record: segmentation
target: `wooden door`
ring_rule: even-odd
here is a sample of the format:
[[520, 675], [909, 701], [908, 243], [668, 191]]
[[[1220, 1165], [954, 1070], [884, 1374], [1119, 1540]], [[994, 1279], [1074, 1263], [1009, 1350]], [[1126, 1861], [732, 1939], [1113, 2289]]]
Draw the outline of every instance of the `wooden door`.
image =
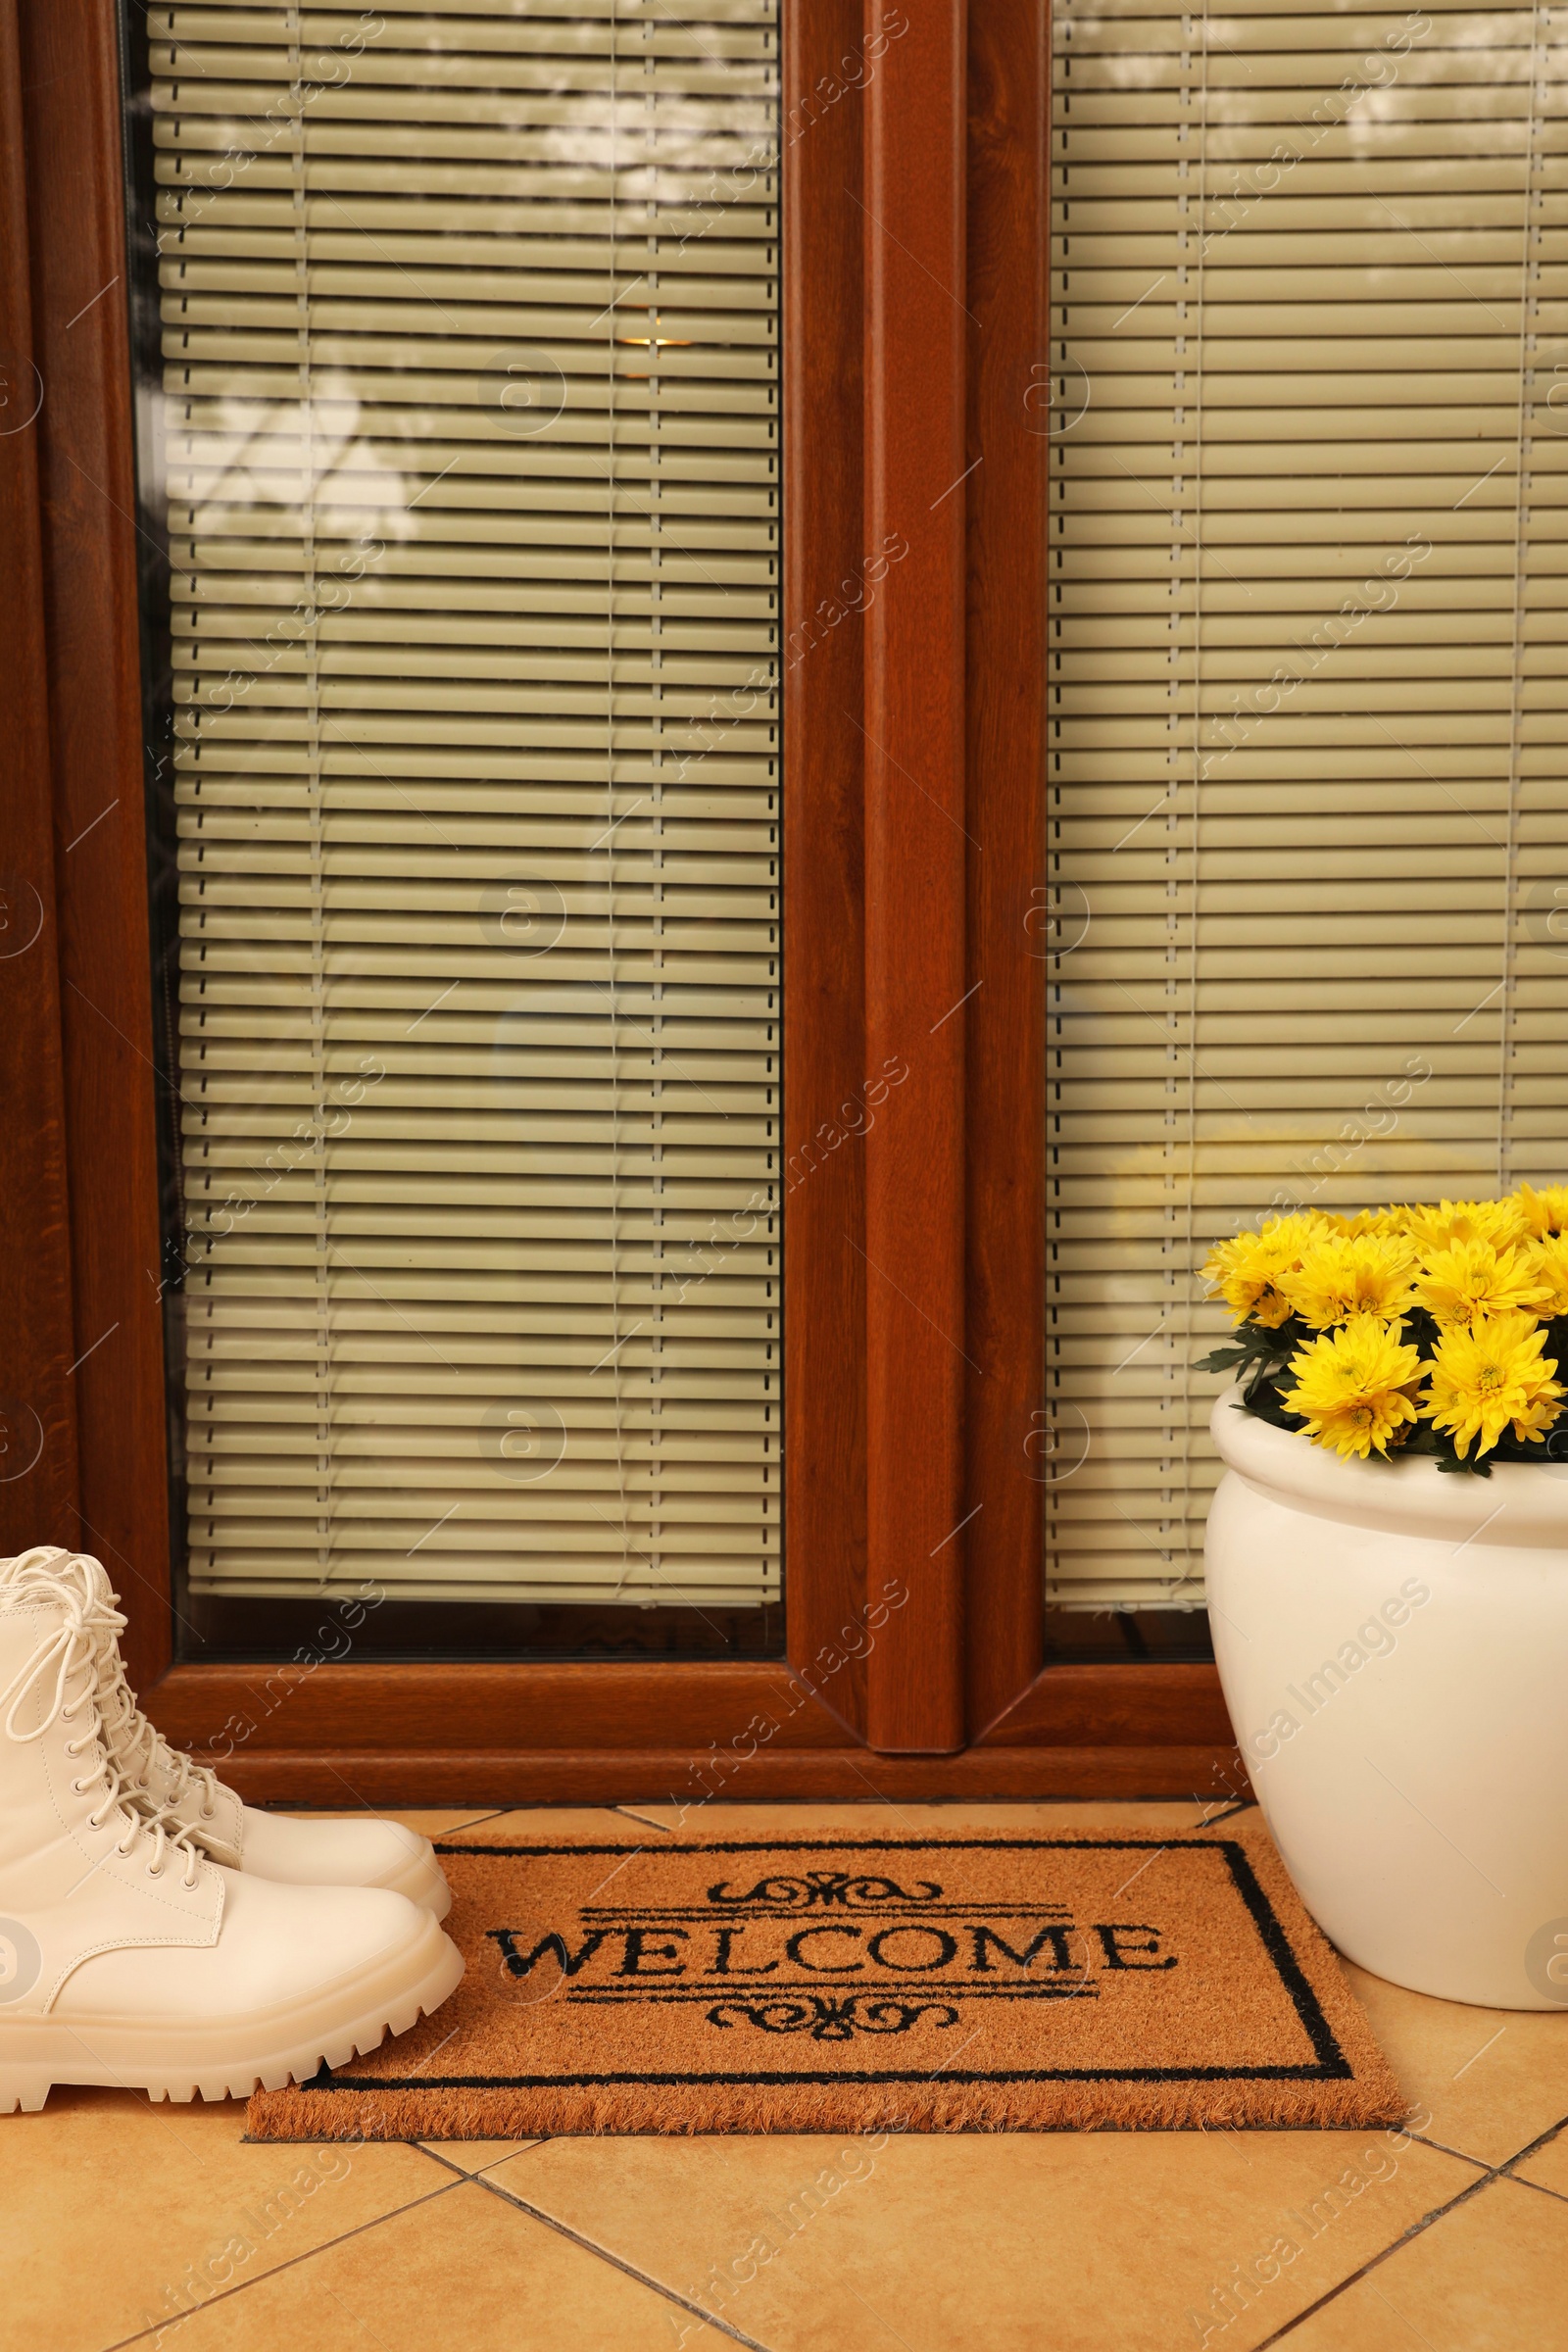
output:
[[1040, 375], [1047, 363], [1048, 21], [1032, 0], [903, 9], [785, 0], [786, 1130], [810, 1170], [786, 1203], [787, 1656], [728, 1661], [174, 1662], [153, 1074], [168, 1052], [152, 1022], [118, 57], [110, 16], [80, 0], [16, 0], [6, 203], [8, 402], [41, 383], [38, 413], [1, 438], [9, 575], [21, 584], [24, 657], [9, 665], [7, 921], [28, 943], [6, 958], [8, 1326], [6, 1547], [53, 1540], [99, 1553], [125, 1598], [132, 1675], [161, 1726], [254, 1796], [323, 1802], [1070, 1793], [1221, 1793], [1235, 1763], [1211, 1666], [1044, 1663], [1040, 1489], [1030, 1472], [1043, 1333], [1044, 981], [1030, 932], [1042, 871], [1048, 567]]

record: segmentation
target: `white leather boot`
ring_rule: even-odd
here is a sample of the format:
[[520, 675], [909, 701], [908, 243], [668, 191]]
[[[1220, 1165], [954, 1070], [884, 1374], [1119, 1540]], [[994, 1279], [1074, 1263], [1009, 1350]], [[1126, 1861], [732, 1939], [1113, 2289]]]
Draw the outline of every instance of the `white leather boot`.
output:
[[95, 1557], [39, 1545], [0, 1564], [0, 1597], [8, 1592], [44, 1592], [56, 1589], [79, 1592], [96, 1652], [97, 1699], [107, 1747], [128, 1792], [148, 1814], [189, 1837], [210, 1859], [256, 1877], [300, 1886], [383, 1887], [407, 1896], [442, 1920], [450, 1909], [451, 1895], [430, 1842], [400, 1824], [376, 1819], [307, 1820], [251, 1809], [212, 1772], [172, 1747], [142, 1713], [126, 1679], [117, 1638], [125, 1623], [107, 1574]]
[[426, 1910], [388, 1890], [286, 1886], [209, 1862], [187, 1837], [133, 1805], [104, 1742], [96, 1699], [97, 1642], [85, 1594], [63, 1578], [48, 1592], [29, 1580], [0, 1584], [0, 2114], [40, 2108], [54, 2083], [118, 2084], [179, 2100], [221, 2097], [307, 2079], [323, 2061], [336, 2067], [437, 2007], [463, 1977], [462, 1957]]

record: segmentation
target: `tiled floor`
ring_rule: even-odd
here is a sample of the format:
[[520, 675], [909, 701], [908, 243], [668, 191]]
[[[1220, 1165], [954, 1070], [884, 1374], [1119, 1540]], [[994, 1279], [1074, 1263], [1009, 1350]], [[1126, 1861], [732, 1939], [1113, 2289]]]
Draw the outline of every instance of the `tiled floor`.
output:
[[[735, 2342], [784, 2352], [1124, 2352], [1198, 2346], [1250, 2352], [1282, 2340], [1304, 2352], [1568, 2352], [1568, 2018], [1472, 2010], [1407, 1993], [1349, 1971], [1418, 2114], [1414, 2132], [902, 2136], [875, 2150], [831, 2138], [683, 2138], [299, 2147], [244, 2144], [242, 2106], [157, 2106], [121, 2091], [54, 2092], [42, 2114], [0, 2123], [0, 2347], [11, 2352], [84, 2352], [177, 2341], [185, 2352], [710, 2352]], [[1197, 1805], [725, 1807], [725, 1824], [987, 1824], [1098, 1819], [1162, 1825], [1200, 1818]], [[612, 1827], [610, 1814], [515, 1816], [536, 1832], [567, 1820]], [[429, 1834], [486, 1815], [405, 1814]], [[658, 1836], [672, 1817], [651, 1805], [621, 1810]], [[187, 2284], [199, 2264], [219, 2275], [197, 2299]]]

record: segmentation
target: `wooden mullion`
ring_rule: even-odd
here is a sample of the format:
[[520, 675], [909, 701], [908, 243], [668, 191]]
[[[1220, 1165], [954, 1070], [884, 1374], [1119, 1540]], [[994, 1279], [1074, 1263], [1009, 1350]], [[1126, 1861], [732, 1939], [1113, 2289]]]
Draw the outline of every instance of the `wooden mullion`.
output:
[[[962, 1410], [965, 1362], [963, 1257], [964, 908], [964, 599], [965, 485], [964, 0], [928, 0], [865, 88], [867, 172], [862, 207], [866, 269], [866, 592], [865, 798], [867, 1068], [906, 1072], [865, 1142], [868, 1589], [905, 1580], [911, 1596], [868, 1657], [869, 1739], [881, 1750], [953, 1750], [964, 1740]], [[866, 40], [883, 23], [881, 0], [866, 0]]]
[[1045, 1294], [1046, 984], [1036, 889], [1043, 880], [1048, 604], [1048, 407], [1041, 373], [1048, 359], [1050, 28], [1041, 0], [988, 0], [969, 16], [968, 185], [969, 425], [967, 678], [968, 888], [967, 1248], [966, 1449], [968, 1697], [972, 1736], [1030, 1686], [1043, 1661], [1044, 1621], [1042, 1405]]
[[789, 1657], [819, 1677], [836, 1655], [848, 1661], [832, 1677], [833, 1706], [858, 1733], [864, 1727], [866, 1621], [864, 1121], [877, 1119], [864, 1026], [863, 772], [864, 621], [844, 602], [862, 566], [862, 103], [854, 90], [825, 105], [820, 89], [859, 41], [858, 0], [792, 0], [784, 9], [784, 571], [783, 637], [785, 1076], [779, 1191], [783, 1200], [786, 1468], [785, 1583]]

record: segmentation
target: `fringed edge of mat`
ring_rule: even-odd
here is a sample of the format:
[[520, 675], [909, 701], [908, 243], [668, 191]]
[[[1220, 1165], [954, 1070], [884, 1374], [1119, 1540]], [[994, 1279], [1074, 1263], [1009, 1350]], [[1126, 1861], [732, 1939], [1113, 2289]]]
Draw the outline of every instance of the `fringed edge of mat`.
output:
[[389, 2083], [384, 2090], [344, 2092], [288, 2090], [253, 2094], [246, 2119], [250, 2138], [276, 2140], [453, 2140], [619, 2134], [677, 2136], [719, 2134], [866, 2134], [1102, 2130], [1249, 2129], [1360, 2130], [1397, 2125], [1411, 2110], [1390, 2070], [1382, 2065], [1354, 2079], [1313, 2083], [959, 2084], [899, 2085], [882, 2092], [864, 2085], [821, 2083], [773, 2088], [764, 2099], [739, 2088], [683, 2084], [678, 2118], [658, 2094], [631, 2084], [576, 2090], [421, 2089]]

